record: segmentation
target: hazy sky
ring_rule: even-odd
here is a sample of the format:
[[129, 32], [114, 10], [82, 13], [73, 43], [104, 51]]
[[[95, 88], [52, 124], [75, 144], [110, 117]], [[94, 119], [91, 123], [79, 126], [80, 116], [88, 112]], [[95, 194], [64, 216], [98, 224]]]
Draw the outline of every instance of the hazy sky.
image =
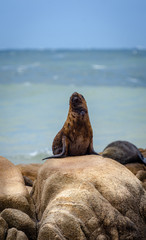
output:
[[123, 48], [142, 47], [146, 48], [146, 0], [0, 0], [0, 49], [11, 48]]

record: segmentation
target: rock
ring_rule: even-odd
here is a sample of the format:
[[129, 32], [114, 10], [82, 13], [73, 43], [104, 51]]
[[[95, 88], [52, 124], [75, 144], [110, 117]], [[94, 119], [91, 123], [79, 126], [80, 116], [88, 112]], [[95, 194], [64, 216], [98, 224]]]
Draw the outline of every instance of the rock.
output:
[[35, 213], [35, 207], [28, 191], [24, 184], [24, 180], [22, 174], [16, 166], [6, 159], [0, 156], [0, 224], [1, 222], [0, 229], [0, 239], [5, 239], [5, 235], [7, 235], [7, 239], [27, 240], [26, 239], [32, 240], [36, 240], [36, 232]]
[[33, 188], [29, 186], [26, 186], [27, 189], [30, 195], [31, 195], [32, 190]]
[[137, 172], [136, 176], [142, 183], [143, 188], [146, 190], [146, 171], [142, 170], [141, 170]]
[[28, 240], [28, 239], [25, 234], [21, 231], [16, 230], [18, 229], [12, 228], [8, 230], [8, 234], [7, 235], [6, 240]]
[[131, 163], [124, 165], [135, 175], [139, 172], [137, 171], [141, 171], [142, 170], [146, 172], [146, 166], [144, 164], [136, 163]]
[[142, 153], [145, 158], [146, 158], [146, 149], [140, 148], [139, 149], [141, 153]]
[[17, 167], [5, 158], [1, 157], [0, 158], [0, 212], [4, 210], [6, 208], [11, 208], [18, 209], [25, 213], [29, 215], [30, 217], [35, 218], [35, 211], [33, 202], [24, 184], [24, 181], [21, 173]]
[[146, 193], [137, 177], [124, 166], [114, 160], [91, 155], [89, 156], [71, 157], [59, 159], [48, 159], [39, 170], [36, 182], [35, 182], [33, 190], [33, 198], [36, 204], [36, 210], [39, 221], [38, 232], [38, 240], [55, 240], [80, 240], [93, 239], [97, 240], [112, 239], [126, 240], [124, 239], [135, 240], [142, 240], [146, 239]]
[[24, 182], [26, 186], [31, 186], [32, 188], [33, 184], [33, 181], [29, 178], [27, 176], [23, 176]]
[[145, 190], [146, 188], [146, 166], [144, 164], [136, 163], [132, 163], [124, 165], [135, 175], [136, 175], [137, 178], [141, 181], [142, 185], [144, 188]]
[[33, 181], [36, 179], [37, 175], [37, 173], [39, 169], [42, 165], [43, 164], [20, 164], [15, 166], [21, 171], [22, 175], [27, 177]]
[[136, 175], [137, 178], [141, 181], [145, 181], [146, 179], [146, 171], [142, 170], [138, 171], [138, 173]]
[[[146, 165], [142, 164], [144, 163], [140, 163], [136, 162], [138, 163], [130, 163], [124, 165], [135, 175], [137, 176], [142, 183], [142, 185], [146, 190]], [[146, 149], [139, 148], [139, 150], [143, 155], [146, 159]], [[102, 155], [102, 151], [100, 154]]]
[[13, 227], [24, 232], [30, 238], [28, 239], [35, 240], [36, 238], [36, 223], [32, 221], [30, 217], [26, 214], [19, 210], [8, 208], [4, 210], [3, 210], [1, 214], [2, 218], [6, 221], [9, 227], [9, 228], [13, 228]]
[[7, 229], [8, 231], [8, 226], [5, 220], [1, 217], [0, 218], [0, 240], [5, 240]]

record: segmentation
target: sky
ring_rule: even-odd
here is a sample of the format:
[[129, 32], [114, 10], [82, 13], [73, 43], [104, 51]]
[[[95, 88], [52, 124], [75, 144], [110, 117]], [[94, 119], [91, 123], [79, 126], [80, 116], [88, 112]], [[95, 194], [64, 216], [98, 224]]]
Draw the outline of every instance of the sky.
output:
[[93, 48], [101, 49], [126, 48], [146, 48], [146, 0], [0, 0], [0, 49], [27, 49], [31, 48], [36, 49], [36, 48], [43, 49], [48, 48], [55, 49], [60, 48], [75, 49], [82, 48], [80, 49]]

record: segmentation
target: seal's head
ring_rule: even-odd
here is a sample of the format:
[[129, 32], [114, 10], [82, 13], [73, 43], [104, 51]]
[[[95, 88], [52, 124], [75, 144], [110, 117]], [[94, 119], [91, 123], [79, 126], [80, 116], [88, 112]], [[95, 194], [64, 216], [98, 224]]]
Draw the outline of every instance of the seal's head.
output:
[[71, 95], [70, 100], [70, 110], [80, 116], [83, 117], [87, 114], [88, 114], [88, 111], [86, 102], [83, 96], [80, 94], [76, 92], [75, 92]]

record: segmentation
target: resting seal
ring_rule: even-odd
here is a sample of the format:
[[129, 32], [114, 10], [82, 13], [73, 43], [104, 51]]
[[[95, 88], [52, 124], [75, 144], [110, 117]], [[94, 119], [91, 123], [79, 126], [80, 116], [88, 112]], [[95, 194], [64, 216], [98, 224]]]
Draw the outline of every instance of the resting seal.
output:
[[93, 133], [89, 118], [87, 105], [85, 100], [83, 96], [75, 91], [70, 98], [69, 105], [69, 110], [67, 118], [62, 128], [55, 137], [52, 146], [53, 156], [45, 158], [43, 160], [51, 158], [60, 158], [70, 156], [77, 156], [89, 154], [98, 154], [94, 151], [93, 146]]
[[143, 157], [143, 156], [137, 147], [131, 143], [127, 141], [117, 141], [110, 143], [103, 151], [102, 156], [104, 157], [111, 158], [121, 163], [122, 164], [124, 164], [138, 162], [146, 164], [146, 158]]

